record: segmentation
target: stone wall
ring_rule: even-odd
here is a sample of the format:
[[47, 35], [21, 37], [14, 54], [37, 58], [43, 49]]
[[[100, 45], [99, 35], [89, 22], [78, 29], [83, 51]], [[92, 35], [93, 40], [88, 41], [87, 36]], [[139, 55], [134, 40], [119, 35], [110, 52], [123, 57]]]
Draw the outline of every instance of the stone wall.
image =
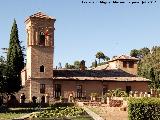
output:
[[[46, 97], [47, 95], [49, 98], [49, 103], [53, 103], [54, 102], [53, 91], [53, 79], [46, 79], [40, 78], [42, 79], [32, 79], [31, 82], [31, 89], [30, 94], [30, 98], [31, 100], [33, 96], [37, 97], [41, 102], [41, 97], [44, 96]], [[45, 84], [45, 93], [44, 94], [40, 93], [40, 84]]]
[[54, 80], [54, 84], [61, 84], [62, 90], [62, 96], [65, 96], [63, 97], [68, 98], [70, 93], [72, 93], [75, 98], [76, 96], [76, 91], [77, 93], [76, 86], [77, 85], [82, 85], [82, 90], [83, 96], [89, 99], [90, 99], [90, 98], [91, 93], [98, 93], [100, 97], [102, 95], [103, 87], [103, 86], [107, 86], [107, 89], [110, 90], [114, 90], [118, 88], [120, 88], [125, 91], [126, 90], [126, 86], [131, 86], [131, 90], [133, 91], [148, 92], [149, 90], [148, 86], [148, 82], [138, 82], [138, 81], [133, 82], [125, 81], [127, 82], [122, 82], [114, 81], [116, 82], [106, 81], [89, 81], [85, 80], [87, 81], [65, 80]]
[[[131, 74], [136, 75], [137, 75], [137, 62], [133, 60], [129, 60], [125, 59], [124, 60], [120, 60], [110, 61], [109, 64], [109, 68], [112, 69], [120, 69]], [[127, 67], [123, 67], [123, 61], [127, 61], [128, 62], [133, 61], [134, 63], [134, 67], [132, 68], [129, 67], [129, 64], [127, 64]]]
[[[123, 66], [123, 61], [119, 60], [118, 64], [119, 62], [119, 68], [127, 72], [132, 74], [137, 75], [137, 62], [136, 61], [132, 61], [134, 62], [134, 67], [132, 68], [129, 67], [129, 65], [128, 63], [126, 68], [124, 67]], [[129, 60], [128, 62], [130, 62]]]
[[[53, 74], [53, 48], [42, 46], [44, 47], [36, 46], [31, 46], [27, 48], [27, 52], [30, 52], [28, 53], [27, 54], [27, 73], [28, 79], [31, 78], [52, 78]], [[44, 72], [40, 72], [40, 66], [44, 65], [42, 66], [44, 66]]]

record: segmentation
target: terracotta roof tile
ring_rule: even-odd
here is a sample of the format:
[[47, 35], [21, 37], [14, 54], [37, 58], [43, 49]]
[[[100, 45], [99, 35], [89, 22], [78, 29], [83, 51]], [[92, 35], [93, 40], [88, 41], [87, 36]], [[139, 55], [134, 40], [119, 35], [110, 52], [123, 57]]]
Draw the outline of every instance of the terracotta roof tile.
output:
[[111, 58], [113, 59], [109, 61], [112, 61], [121, 59], [122, 61], [122, 59], [125, 60], [125, 59], [130, 60], [134, 60], [138, 61], [140, 59], [137, 58], [125, 55], [119, 55], [121, 56], [117, 56], [113, 58]]
[[50, 19], [56, 19], [54, 17], [46, 15], [46, 14], [42, 12], [38, 12], [30, 16], [26, 19], [26, 21], [30, 18], [37, 18]]
[[130, 81], [134, 82], [135, 81], [144, 82], [148, 82], [149, 80], [145, 78], [141, 77], [53, 77], [53, 79], [64, 80], [88, 80], [88, 81], [92, 80], [96, 81], [94, 80], [98, 81], [96, 80], [101, 81], [120, 81], [118, 82], [122, 81], [129, 82]]
[[108, 70], [83, 70], [85, 71], [79, 70], [55, 70], [53, 71], [54, 75], [53, 74], [54, 78], [52, 79], [67, 80], [102, 80], [107, 81], [105, 80], [110, 81], [149, 81], [148, 79], [140, 77], [134, 76], [136, 75], [131, 74], [119, 69], [112, 69]]

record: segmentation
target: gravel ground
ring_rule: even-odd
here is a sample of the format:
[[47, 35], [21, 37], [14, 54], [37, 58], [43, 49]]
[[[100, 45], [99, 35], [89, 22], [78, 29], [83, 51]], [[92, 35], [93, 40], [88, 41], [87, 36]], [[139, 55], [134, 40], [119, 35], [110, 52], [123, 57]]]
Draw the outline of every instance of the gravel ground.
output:
[[118, 107], [106, 107], [94, 106], [90, 107], [92, 106], [87, 107], [89, 108], [94, 112], [96, 113], [106, 120], [128, 120], [128, 115], [127, 111], [120, 111], [120, 108]]

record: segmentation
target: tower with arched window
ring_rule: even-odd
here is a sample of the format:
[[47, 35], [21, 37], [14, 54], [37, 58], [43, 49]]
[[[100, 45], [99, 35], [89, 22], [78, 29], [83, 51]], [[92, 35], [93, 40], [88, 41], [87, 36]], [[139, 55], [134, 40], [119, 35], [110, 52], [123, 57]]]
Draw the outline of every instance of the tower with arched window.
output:
[[26, 75], [26, 81], [29, 81], [29, 93], [27, 93], [29, 97], [29, 98], [31, 101], [33, 96], [37, 96], [41, 97], [46, 95], [47, 94], [52, 96], [53, 92], [51, 92], [53, 88], [53, 80], [52, 82], [53, 74], [53, 63], [54, 43], [54, 24], [56, 20], [52, 17], [48, 16], [41, 12], [39, 12], [37, 13], [32, 15], [27, 18], [25, 22], [26, 23], [27, 41], [27, 61], [25, 70], [26, 72], [25, 77]]
[[30, 16], [25, 22], [26, 23], [27, 39], [27, 62], [26, 66], [27, 74], [27, 78], [52, 78], [53, 74], [53, 61], [54, 43], [54, 25], [55, 19], [52, 17], [48, 16], [41, 12], [39, 12], [35, 14]]

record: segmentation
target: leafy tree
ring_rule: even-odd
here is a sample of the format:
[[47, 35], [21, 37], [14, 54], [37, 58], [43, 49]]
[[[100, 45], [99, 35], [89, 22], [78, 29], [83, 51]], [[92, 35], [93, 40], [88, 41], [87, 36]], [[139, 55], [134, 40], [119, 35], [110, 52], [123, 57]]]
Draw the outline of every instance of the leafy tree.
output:
[[111, 59], [107, 56], [105, 56], [104, 61], [109, 61]]
[[154, 72], [154, 68], [152, 68], [154, 67], [150, 68], [149, 73], [149, 77], [151, 81], [150, 86], [153, 88], [159, 88], [159, 82], [160, 81], [156, 80], [156, 76]]
[[143, 54], [145, 55], [141, 58], [139, 63], [138, 64], [138, 75], [141, 76], [142, 76], [151, 80], [150, 85], [151, 88], [160, 88], [160, 47], [158, 46], [156, 46], [152, 48], [151, 52], [147, 51], [149, 52], [147, 54]]
[[98, 66], [104, 65], [108, 63], [106, 62], [97, 63], [97, 61], [92, 62], [92, 65], [90, 67], [90, 68], [95, 67], [96, 68]]
[[75, 66], [68, 63], [66, 63], [65, 66], [66, 69], [75, 69]]
[[103, 59], [104, 60], [106, 56], [105, 55], [103, 52], [99, 51], [100, 52], [97, 52], [95, 56], [96, 56], [97, 59], [99, 59], [99, 63], [100, 63], [100, 59]]
[[16, 22], [16, 20], [14, 20], [13, 25], [11, 30], [9, 46], [7, 54], [7, 59], [6, 74], [6, 78], [7, 88], [6, 86], [7, 93], [12, 94], [12, 93], [17, 92], [20, 90], [21, 86], [21, 71], [24, 67], [24, 56], [22, 51], [22, 47], [21, 47], [18, 35], [18, 30]]
[[61, 69], [62, 67], [61, 62], [59, 62], [58, 65], [58, 69]]
[[80, 61], [75, 61], [74, 63], [75, 69], [80, 69]]
[[138, 58], [140, 53], [140, 51], [136, 49], [132, 49], [130, 53], [130, 56], [133, 57], [134, 57]]
[[141, 49], [140, 48], [139, 53], [141, 58], [142, 58], [146, 55], [150, 53], [150, 49], [146, 47], [145, 47]]
[[69, 64], [67, 62], [65, 65], [66, 70], [67, 69], [69, 68]]
[[131, 57], [142, 58], [146, 55], [150, 53], [150, 52], [149, 48], [145, 47], [139, 50], [135, 49], [133, 49], [130, 51], [130, 55]]

